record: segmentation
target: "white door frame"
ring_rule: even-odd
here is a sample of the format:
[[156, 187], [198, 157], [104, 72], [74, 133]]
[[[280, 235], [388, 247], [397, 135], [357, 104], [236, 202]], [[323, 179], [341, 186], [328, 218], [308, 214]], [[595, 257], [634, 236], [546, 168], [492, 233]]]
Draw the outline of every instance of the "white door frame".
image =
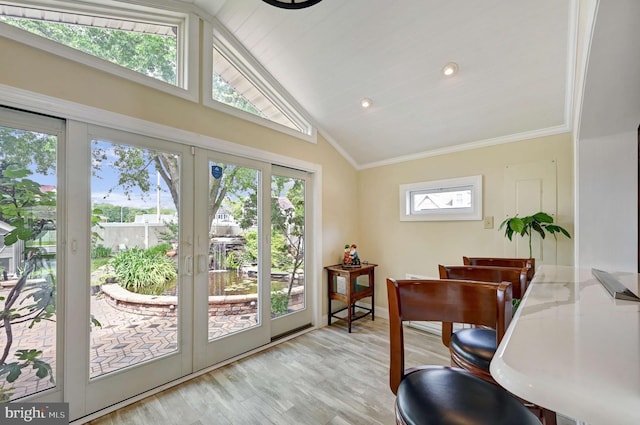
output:
[[[322, 278], [322, 184], [323, 178], [321, 165], [220, 139], [155, 123], [66, 100], [0, 84], [0, 97], [3, 105], [43, 114], [58, 116], [69, 121], [76, 121], [73, 129], [66, 134], [67, 143], [76, 140], [86, 140], [83, 125], [94, 124], [151, 137], [172, 140], [185, 144], [210, 149], [214, 147], [216, 151], [267, 162], [310, 172], [313, 177], [313, 193], [309, 194], [313, 201], [314, 208], [313, 239], [310, 244], [312, 250], [307, 258], [309, 305], [312, 310], [313, 327], [322, 326], [324, 322], [322, 312], [323, 289]], [[64, 354], [74, 350], [83, 342], [87, 347], [89, 342], [75, 336], [87, 334], [87, 323], [67, 314], [64, 318], [64, 335], [58, 336], [65, 339]], [[67, 221], [75, 226], [89, 227], [90, 207], [88, 203], [74, 204], [72, 209], [66, 212]], [[83, 398], [78, 396], [79, 389], [64, 384], [65, 400], [70, 402], [71, 421], [81, 416], [73, 406]], [[64, 361], [60, 366], [65, 376], [63, 385], [70, 375], [77, 373], [77, 365], [71, 362], [66, 354]], [[88, 262], [78, 258], [89, 254], [78, 252], [73, 264], [83, 267], [79, 272], [89, 275]], [[74, 251], [74, 244], [70, 235], [65, 235], [63, 242], [68, 253]], [[89, 176], [87, 175], [84, 183], [80, 182], [76, 187], [75, 191], [88, 193]], [[84, 156], [81, 152], [72, 152], [67, 155], [68, 160]], [[71, 301], [68, 293], [60, 300], [67, 306]], [[89, 317], [89, 305], [82, 308], [83, 317]], [[65, 335], [73, 335], [73, 345], [69, 340]], [[78, 193], [67, 193], [70, 200]], [[87, 184], [86, 188], [82, 189], [82, 184]], [[65, 306], [59, 306], [62, 312]]]

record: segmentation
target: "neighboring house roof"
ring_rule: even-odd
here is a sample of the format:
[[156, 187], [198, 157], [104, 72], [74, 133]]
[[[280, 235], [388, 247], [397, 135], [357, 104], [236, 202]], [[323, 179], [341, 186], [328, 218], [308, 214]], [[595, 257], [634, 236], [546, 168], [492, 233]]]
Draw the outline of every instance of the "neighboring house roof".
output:
[[440, 207], [435, 200], [430, 197], [430, 196], [426, 195], [420, 202], [417, 206], [416, 208], [417, 210], [428, 209], [436, 209], [440, 208]]
[[293, 209], [295, 208], [291, 201], [288, 198], [284, 197], [277, 197], [276, 199], [281, 210]]
[[5, 222], [4, 222], [0, 220], [0, 234], [4, 235], [5, 234], [14, 229], [14, 227]]

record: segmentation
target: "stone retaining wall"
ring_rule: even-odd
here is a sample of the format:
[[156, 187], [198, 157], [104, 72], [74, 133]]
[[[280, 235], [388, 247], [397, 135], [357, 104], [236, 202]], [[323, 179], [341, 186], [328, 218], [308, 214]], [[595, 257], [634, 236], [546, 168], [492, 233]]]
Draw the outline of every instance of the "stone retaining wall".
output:
[[[164, 296], [142, 295], [130, 292], [116, 284], [106, 284], [101, 286], [101, 290], [109, 304], [122, 311], [143, 315], [162, 316], [176, 316], [178, 301], [176, 296]], [[213, 296], [209, 296], [209, 316], [220, 316], [256, 314], [257, 294], [249, 294], [247, 295]], [[289, 309], [294, 311], [302, 308], [304, 304], [304, 287], [297, 287], [292, 289], [292, 297], [289, 303]]]

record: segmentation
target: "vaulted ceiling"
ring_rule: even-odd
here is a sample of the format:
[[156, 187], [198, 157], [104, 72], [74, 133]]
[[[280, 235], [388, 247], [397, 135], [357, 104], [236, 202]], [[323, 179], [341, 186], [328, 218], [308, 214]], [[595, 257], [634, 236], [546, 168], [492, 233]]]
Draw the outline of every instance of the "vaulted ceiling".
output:
[[[271, 6], [260, 0], [180, 0], [195, 5], [216, 18], [308, 112], [321, 134], [358, 168], [362, 168], [463, 149], [570, 131], [571, 126], [576, 34], [576, 8], [573, 0], [408, 0], [324, 0], [308, 9], [286, 10]], [[440, 71], [451, 60], [459, 65], [459, 73], [446, 79]], [[368, 97], [374, 102], [368, 110], [361, 107], [360, 100]]]

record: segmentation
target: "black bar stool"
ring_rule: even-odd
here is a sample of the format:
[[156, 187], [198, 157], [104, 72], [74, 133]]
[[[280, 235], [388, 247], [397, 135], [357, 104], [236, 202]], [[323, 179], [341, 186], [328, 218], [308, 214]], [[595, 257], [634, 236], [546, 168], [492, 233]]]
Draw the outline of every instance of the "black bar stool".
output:
[[538, 418], [514, 396], [502, 388], [461, 369], [441, 366], [427, 366], [405, 369], [403, 321], [436, 321], [466, 323], [476, 323], [486, 325], [505, 321], [505, 313], [510, 314], [511, 294], [511, 284], [506, 282], [500, 283], [448, 280], [401, 280], [387, 279], [387, 289], [389, 305], [390, 345], [390, 386], [396, 397], [396, 423], [402, 425], [540, 425]]

